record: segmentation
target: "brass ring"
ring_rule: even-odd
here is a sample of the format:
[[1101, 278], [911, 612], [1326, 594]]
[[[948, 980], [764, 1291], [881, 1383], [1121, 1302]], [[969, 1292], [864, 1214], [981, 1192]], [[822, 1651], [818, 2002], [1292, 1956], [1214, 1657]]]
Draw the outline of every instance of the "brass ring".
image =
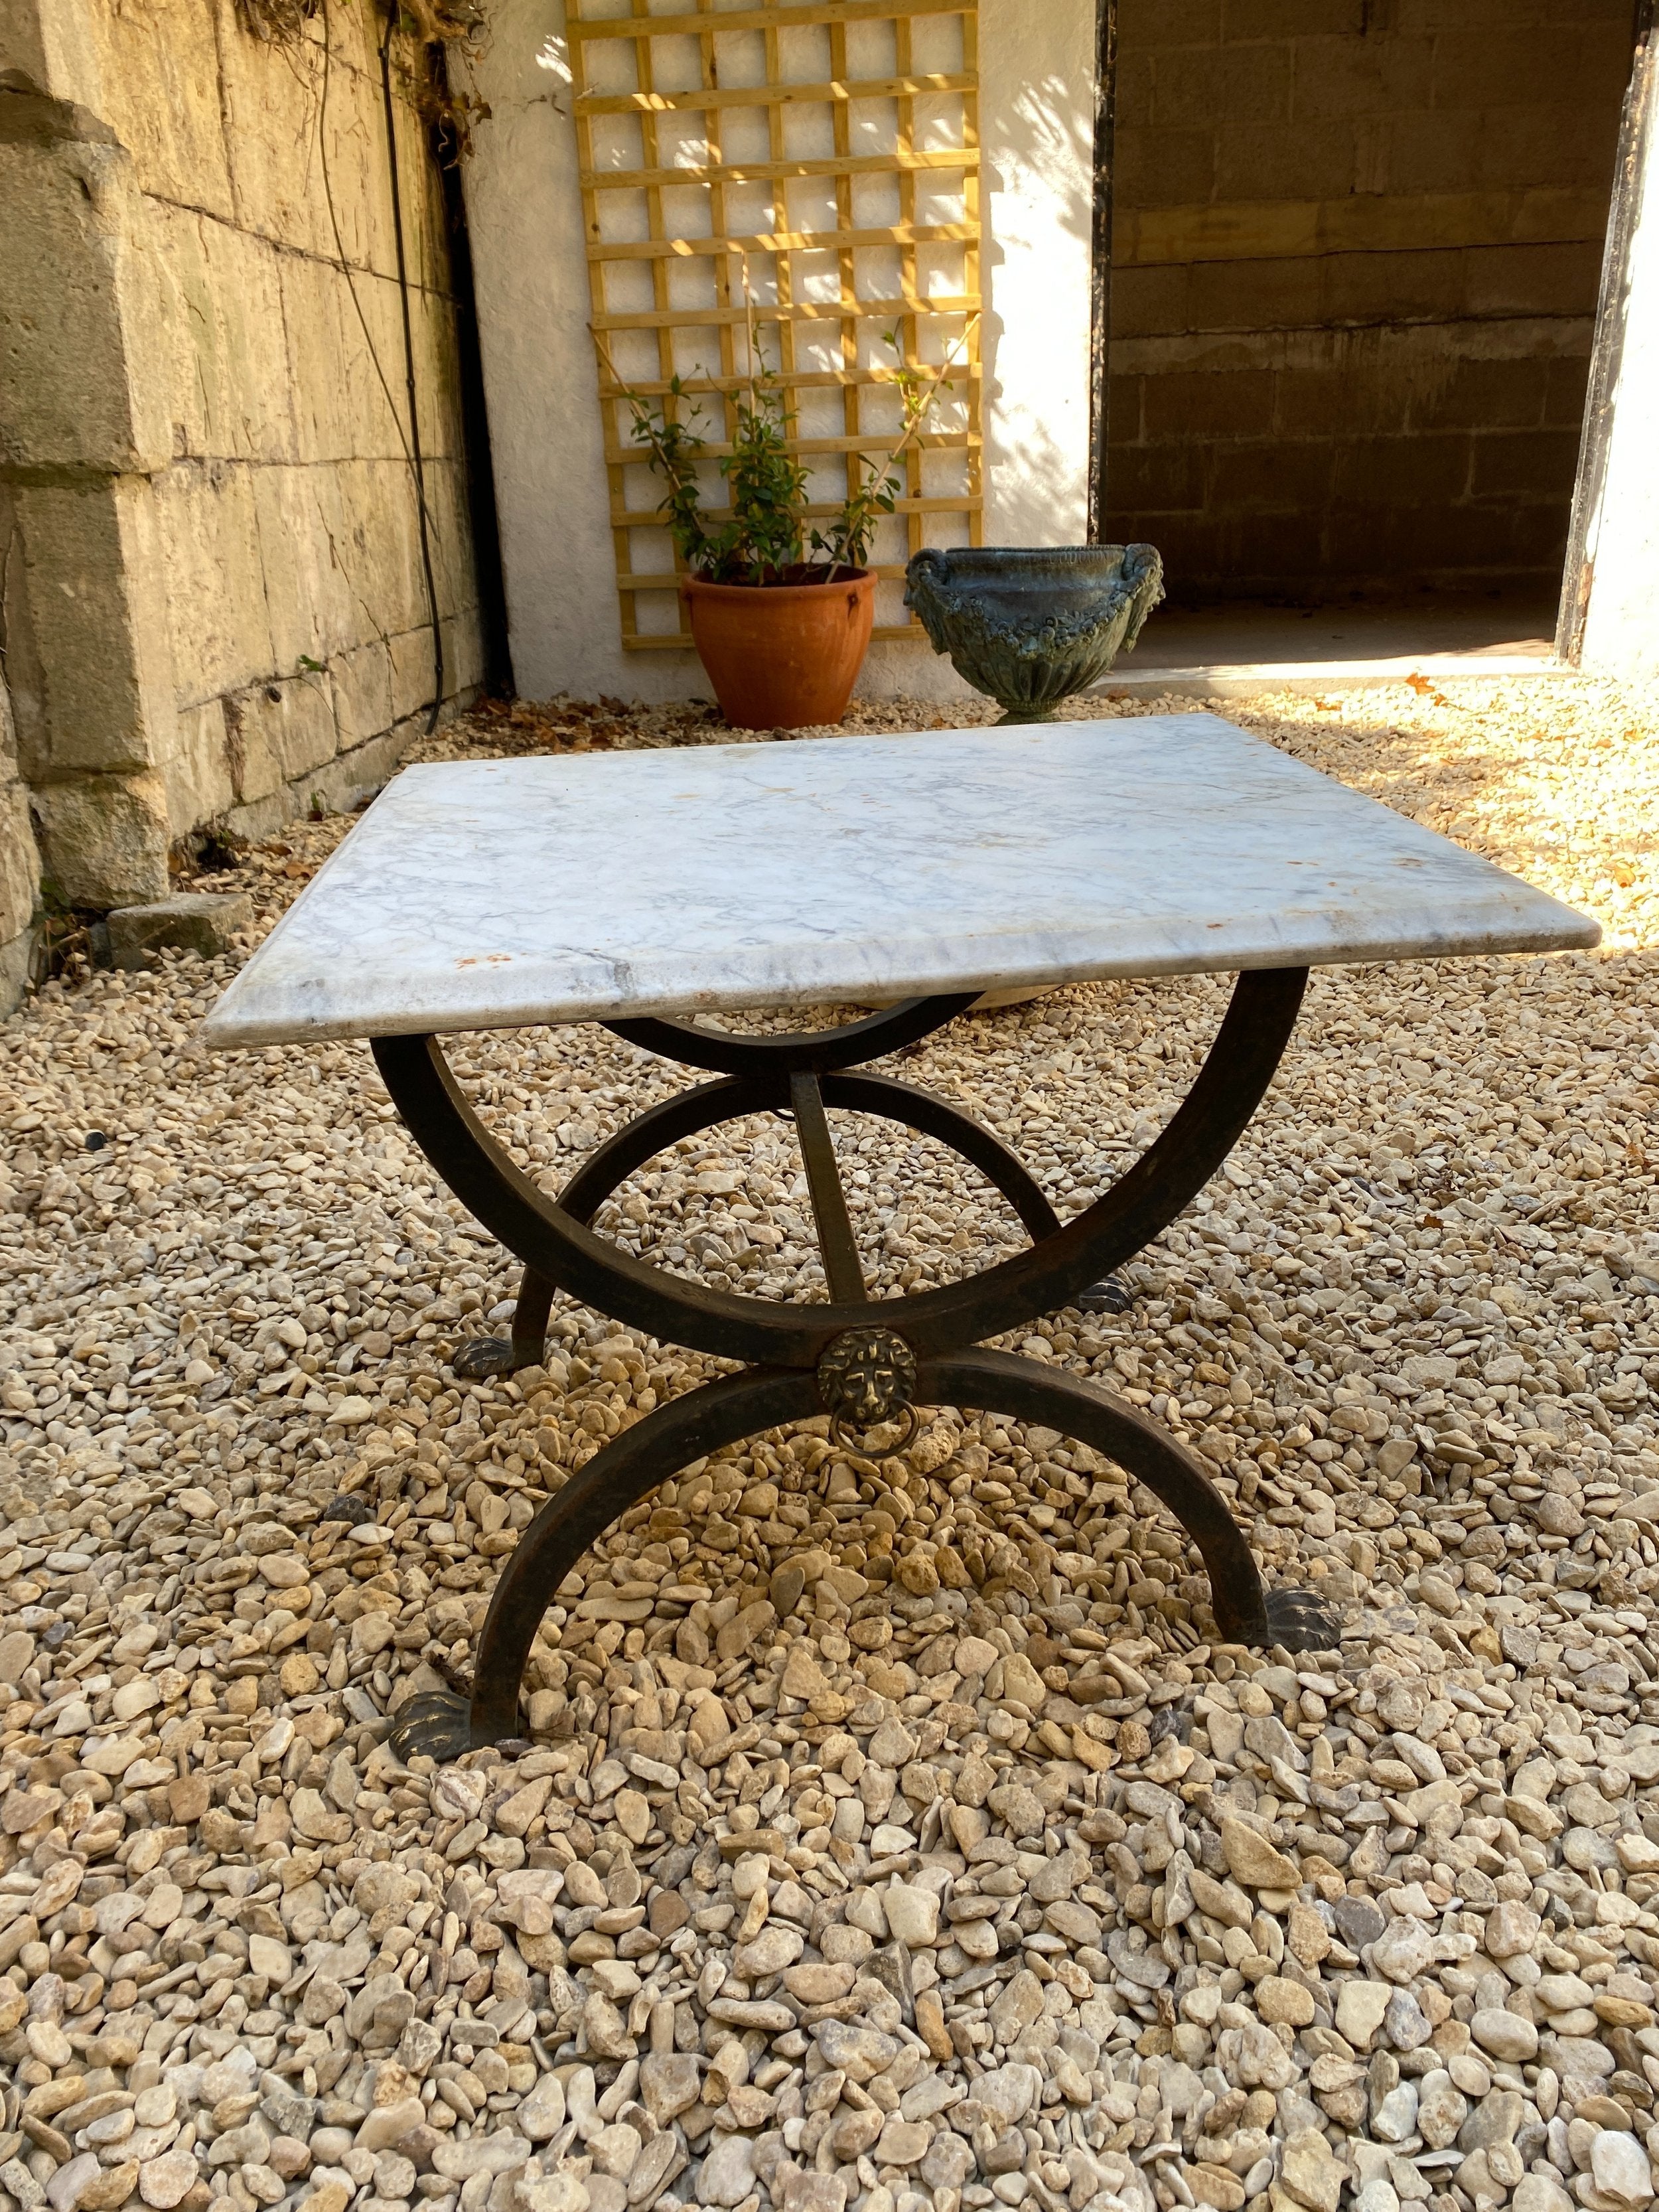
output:
[[[878, 1455], [859, 1439], [863, 1433], [854, 1429], [838, 1413], [830, 1415], [830, 1433], [833, 1440], [846, 1449], [865, 1457], [874, 1457]], [[906, 1431], [899, 1441], [881, 1449], [879, 1456], [890, 1456], [907, 1449], [915, 1438], [921, 1423], [915, 1406], [905, 1404], [894, 1418], [903, 1419]]]

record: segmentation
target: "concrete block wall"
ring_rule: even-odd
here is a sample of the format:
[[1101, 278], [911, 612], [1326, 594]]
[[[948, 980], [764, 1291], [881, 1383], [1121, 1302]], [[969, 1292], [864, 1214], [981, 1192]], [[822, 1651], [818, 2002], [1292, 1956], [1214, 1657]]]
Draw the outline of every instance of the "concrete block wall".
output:
[[1436, 586], [1555, 591], [1565, 551], [1621, 98], [1632, 61], [1629, 0], [1120, 0], [1107, 502], [1109, 534], [1159, 544], [1176, 595], [1194, 598]]
[[[434, 702], [434, 656], [407, 438], [404, 351], [375, 10], [370, 0], [327, 0], [295, 44], [270, 45], [251, 33], [233, 0], [172, 0], [165, 10], [105, 0], [0, 0], [0, 540], [3, 540], [5, 669], [16, 753], [49, 896], [93, 908], [164, 896], [179, 842], [210, 824], [261, 833], [322, 797], [335, 803], [382, 782]], [[397, 142], [427, 504], [444, 649], [441, 706], [449, 711], [477, 692], [481, 647], [442, 196], [399, 41], [395, 81]]]

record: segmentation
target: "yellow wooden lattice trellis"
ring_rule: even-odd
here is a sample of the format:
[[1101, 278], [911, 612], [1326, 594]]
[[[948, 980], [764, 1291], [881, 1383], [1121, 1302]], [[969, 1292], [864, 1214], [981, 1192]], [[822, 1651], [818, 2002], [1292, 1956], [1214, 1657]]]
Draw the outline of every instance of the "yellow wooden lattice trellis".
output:
[[[829, 516], [868, 465], [896, 443], [902, 421], [895, 369], [946, 368], [924, 431], [899, 460], [902, 492], [875, 546], [889, 615], [907, 557], [923, 544], [981, 542], [982, 469], [976, 0], [568, 0], [568, 27], [623, 639], [629, 648], [688, 647], [671, 544], [657, 513], [664, 491], [631, 440], [623, 388], [675, 408], [669, 381], [677, 374], [702, 416], [710, 462], [728, 452], [754, 329], [792, 410], [792, 448], [814, 469], [811, 515]], [[921, 635], [918, 623], [878, 621], [877, 637]], [[710, 467], [708, 511], [723, 513], [718, 477]]]

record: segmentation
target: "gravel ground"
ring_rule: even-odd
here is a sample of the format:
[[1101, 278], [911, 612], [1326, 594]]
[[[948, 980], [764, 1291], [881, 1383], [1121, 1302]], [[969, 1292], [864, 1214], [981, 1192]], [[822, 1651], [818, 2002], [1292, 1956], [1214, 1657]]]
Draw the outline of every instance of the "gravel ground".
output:
[[[1345, 1617], [1340, 1649], [1297, 1659], [1218, 1646], [1195, 1558], [1143, 1492], [1051, 1431], [940, 1412], [901, 1460], [848, 1460], [811, 1424], [687, 1470], [596, 1550], [550, 1614], [531, 1666], [527, 1747], [405, 1770], [384, 1741], [398, 1705], [464, 1661], [500, 1561], [541, 1498], [620, 1428], [715, 1366], [562, 1306], [544, 1367], [492, 1388], [455, 1382], [447, 1352], [512, 1299], [513, 1272], [407, 1145], [360, 1046], [210, 1059], [194, 1031], [235, 963], [171, 958], [153, 975], [66, 974], [0, 1040], [0, 2207], [501, 2212], [942, 2212], [1030, 2203], [1040, 2212], [1334, 2212], [1346, 2188], [1364, 2212], [1638, 2212], [1650, 2201], [1659, 2063], [1658, 1218], [1651, 1183], [1659, 713], [1602, 686], [1537, 683], [1237, 702], [1235, 720], [1599, 914], [1600, 954], [1320, 972], [1275, 1090], [1222, 1177], [1134, 1267], [1132, 1311], [1042, 1322], [1022, 1348], [1109, 1382], [1204, 1453], [1274, 1579], [1319, 1587]], [[1080, 988], [957, 1024], [908, 1057], [905, 1072], [964, 1099], [1023, 1149], [1064, 1212], [1107, 1184], [1181, 1097], [1220, 1012], [1221, 984]], [[684, 1273], [783, 1296], [817, 1283], [803, 1178], [775, 1126], [755, 1122], [656, 1163], [600, 1224]], [[460, 1060], [524, 1162], [554, 1176], [677, 1077], [614, 1038], [587, 1031], [470, 1039]], [[1001, 1203], [931, 1147], [841, 1126], [856, 1215], [889, 1288], [981, 1266], [1016, 1236]], [[482, 717], [427, 749], [452, 754], [724, 739], [702, 708], [634, 714], [609, 703]], [[252, 891], [262, 932], [349, 824], [302, 824], [204, 884]]]

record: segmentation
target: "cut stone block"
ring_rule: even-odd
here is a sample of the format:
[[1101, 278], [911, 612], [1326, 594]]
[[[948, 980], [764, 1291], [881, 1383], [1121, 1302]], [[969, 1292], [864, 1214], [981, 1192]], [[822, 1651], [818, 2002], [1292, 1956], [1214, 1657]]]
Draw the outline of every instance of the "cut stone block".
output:
[[252, 902], [246, 894], [191, 893], [147, 904], [116, 908], [107, 917], [112, 963], [118, 969], [140, 971], [151, 964], [152, 956], [162, 949], [179, 949], [210, 957], [227, 949], [234, 933], [248, 926], [252, 918]]
[[90, 773], [34, 787], [31, 799], [45, 872], [69, 905], [98, 911], [146, 905], [167, 894], [168, 832], [166, 793], [160, 778], [153, 775]]

